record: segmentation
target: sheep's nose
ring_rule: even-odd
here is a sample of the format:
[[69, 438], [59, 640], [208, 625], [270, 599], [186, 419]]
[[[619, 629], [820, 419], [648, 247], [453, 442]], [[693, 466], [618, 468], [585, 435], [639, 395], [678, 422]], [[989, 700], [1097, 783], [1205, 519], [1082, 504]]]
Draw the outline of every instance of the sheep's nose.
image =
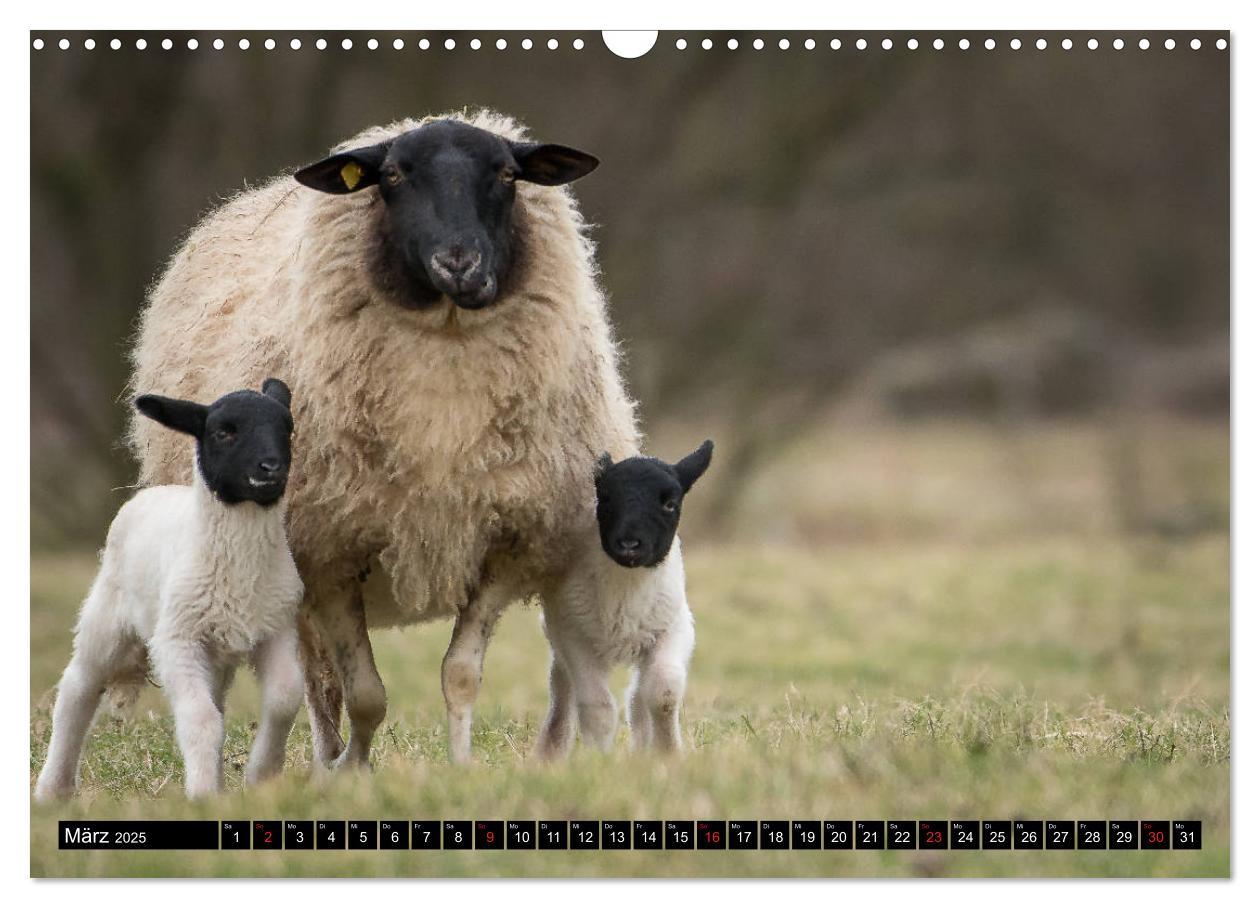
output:
[[280, 460], [276, 458], [267, 458], [260, 461], [259, 466], [260, 470], [267, 474], [275, 474], [279, 472], [281, 468]]
[[617, 540], [617, 545], [620, 551], [625, 554], [635, 554], [640, 548], [642, 543], [638, 538], [630, 537], [624, 537]]
[[466, 276], [479, 262], [480, 256], [473, 253], [460, 246], [453, 246], [445, 250], [434, 254], [433, 263], [437, 266], [437, 270], [447, 273], [451, 278], [456, 279]]

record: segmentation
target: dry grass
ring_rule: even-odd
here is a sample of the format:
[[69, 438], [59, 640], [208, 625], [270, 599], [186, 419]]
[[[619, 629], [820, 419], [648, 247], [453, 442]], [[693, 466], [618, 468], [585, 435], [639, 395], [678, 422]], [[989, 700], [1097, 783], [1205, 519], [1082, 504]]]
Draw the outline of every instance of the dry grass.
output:
[[[285, 778], [251, 792], [239, 785], [257, 693], [244, 677], [229, 700], [229, 791], [209, 803], [187, 804], [169, 719], [157, 691], [146, 692], [134, 719], [102, 721], [87, 748], [82, 799], [68, 807], [31, 809], [33, 875], [719, 875], [998, 875], [1221, 876], [1229, 873], [1229, 548], [1225, 532], [1127, 534], [1091, 510], [1070, 533], [1018, 531], [879, 533], [847, 545], [827, 534], [760, 543], [693, 541], [688, 544], [689, 581], [699, 640], [684, 717], [689, 753], [667, 765], [619, 749], [608, 757], [581, 751], [561, 766], [539, 767], [528, 758], [545, 703], [545, 644], [534, 613], [521, 609], [506, 616], [490, 650], [474, 741], [478, 764], [470, 769], [447, 766], [438, 667], [449, 628], [433, 626], [377, 634], [373, 644], [391, 697], [388, 720], [375, 745], [373, 775], [312, 779], [305, 721], [293, 736]], [[98, 818], [785, 818], [1060, 818], [1203, 819], [1205, 848], [1202, 852], [932, 853], [397, 853], [59, 853], [52, 844], [57, 817]], [[32, 779], [43, 757], [52, 687], [68, 653], [73, 614], [95, 567], [91, 555], [38, 555], [32, 564]], [[981, 474], [941, 467], [970, 461], [945, 447], [932, 477], [915, 473], [908, 483], [959, 500], [959, 483], [984, 487]], [[827, 488], [805, 503], [804, 482], [784, 480], [779, 488], [797, 516], [836, 507]], [[915, 462], [927, 470], [941, 445], [902, 436], [898, 474]], [[936, 498], [905, 497], [910, 512], [934, 513]], [[1043, 484], [1064, 471], [1053, 457], [1034, 472]], [[976, 449], [975, 439], [955, 438], [954, 450]], [[1212, 445], [1197, 436], [1187, 457]], [[1225, 472], [1204, 486], [1215, 496]], [[1163, 494], [1191, 495], [1182, 484]]]

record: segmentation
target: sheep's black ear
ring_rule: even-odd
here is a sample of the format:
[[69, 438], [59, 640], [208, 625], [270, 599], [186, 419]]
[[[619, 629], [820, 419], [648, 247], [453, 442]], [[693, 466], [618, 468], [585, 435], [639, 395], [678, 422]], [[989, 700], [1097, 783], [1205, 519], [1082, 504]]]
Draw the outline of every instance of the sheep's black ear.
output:
[[286, 383], [279, 379], [273, 377], [265, 380], [262, 385], [262, 393], [272, 398], [282, 404], [288, 409], [291, 407], [291, 393]]
[[694, 484], [707, 469], [710, 464], [714, 445], [711, 440], [706, 440], [693, 452], [676, 463], [673, 468], [685, 495]]
[[141, 413], [167, 427], [199, 438], [204, 432], [209, 407], [197, 403], [150, 394], [145, 394], [136, 399], [135, 405]]
[[609, 452], [605, 452], [597, 459], [595, 470], [595, 475], [597, 479], [602, 476], [605, 472], [613, 466], [613, 461]]
[[368, 146], [336, 154], [298, 170], [293, 177], [303, 185], [329, 194], [346, 194], [377, 185], [380, 178], [380, 169], [384, 162], [390, 146], [389, 141], [378, 145]]
[[556, 144], [524, 143], [512, 142], [510, 146], [514, 157], [521, 170], [518, 179], [546, 186], [554, 186], [570, 183], [588, 174], [598, 166], [599, 160], [592, 155], [574, 148]]

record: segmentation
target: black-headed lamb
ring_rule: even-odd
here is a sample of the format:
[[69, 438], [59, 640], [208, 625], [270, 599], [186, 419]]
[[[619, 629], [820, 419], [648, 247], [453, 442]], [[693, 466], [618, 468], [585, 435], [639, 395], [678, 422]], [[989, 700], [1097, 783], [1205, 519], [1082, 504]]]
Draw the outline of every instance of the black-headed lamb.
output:
[[190, 798], [215, 793], [221, 784], [224, 698], [236, 667], [248, 657], [258, 675], [262, 705], [257, 737], [247, 763], [247, 781], [254, 782], [275, 774], [283, 767], [286, 742], [303, 695], [295, 625], [303, 588], [285, 538], [283, 500], [291, 458], [290, 392], [284, 382], [269, 378], [261, 393], [245, 390], [230, 393], [207, 405], [153, 395], [138, 397], [136, 410], [158, 424], [195, 439], [196, 466], [191, 485], [144, 488], [122, 507], [110, 527], [99, 571], [79, 615], [73, 654], [58, 686], [48, 755], [34, 792], [40, 800], [69, 796], [76, 788], [80, 754], [103, 693], [115, 684], [133, 684], [151, 671], [171, 703]]
[[544, 628], [553, 651], [550, 672], [551, 702], [536, 749], [547, 760], [568, 752], [579, 726], [584, 742], [604, 750], [610, 746], [617, 727], [617, 709], [607, 680], [612, 667], [622, 663], [634, 667], [626, 703], [634, 747], [655, 746], [668, 752], [681, 748], [680, 709], [695, 637], [693, 619], [687, 602], [681, 544], [677, 536], [683, 498], [710, 464], [714, 444], [708, 441], [674, 465], [649, 457], [632, 457], [615, 464], [607, 453], [598, 462], [595, 484], [598, 533], [587, 533], [587, 543], [576, 555], [574, 568], [559, 587], [543, 600]]
[[[486, 112], [404, 121], [365, 131], [313, 166], [243, 193], [210, 214], [191, 232], [150, 294], [135, 347], [132, 386], [184, 397], [205, 397], [268, 374], [284, 374], [301, 387], [288, 535], [307, 590], [299, 628], [317, 761], [366, 764], [373, 734], [386, 713], [385, 690], [374, 663], [366, 628], [458, 618], [441, 674], [456, 761], [470, 758], [471, 717], [487, 639], [502, 607], [564, 578], [579, 528], [594, 519], [587, 489], [591, 465], [602, 450], [623, 458], [636, 452], [638, 437], [632, 405], [623, 389], [590, 240], [568, 185], [597, 166], [595, 158], [572, 148], [530, 141], [512, 119]], [[188, 481], [189, 453], [139, 419], [130, 433], [143, 484]], [[343, 695], [351, 734], [343, 748], [339, 725]]]

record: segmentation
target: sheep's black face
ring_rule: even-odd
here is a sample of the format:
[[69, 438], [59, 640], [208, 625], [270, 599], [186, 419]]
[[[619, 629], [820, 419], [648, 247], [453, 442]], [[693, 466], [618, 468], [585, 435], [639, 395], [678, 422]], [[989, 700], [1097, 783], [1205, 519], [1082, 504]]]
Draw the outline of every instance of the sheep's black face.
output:
[[436, 120], [381, 144], [338, 154], [296, 172], [295, 179], [309, 187], [337, 195], [377, 186], [387, 207], [383, 259], [389, 275], [400, 278], [403, 303], [413, 307], [432, 305], [445, 297], [464, 309], [479, 309], [494, 303], [513, 265], [512, 216], [518, 180], [552, 186], [570, 182], [593, 170], [599, 161], [584, 152], [558, 145], [514, 142], [456, 120]]
[[282, 381], [272, 378], [263, 383], [263, 393], [247, 390], [232, 392], [207, 405], [146, 394], [136, 400], [136, 406], [144, 414], [166, 426], [193, 436], [197, 444], [197, 465], [203, 480], [216, 498], [230, 505], [249, 501], [267, 507], [278, 502], [285, 492], [291, 459], [291, 437], [293, 430], [289, 389]]
[[603, 549], [608, 556], [624, 568], [654, 567], [662, 562], [670, 551], [679, 523], [683, 498], [709, 465], [713, 447], [712, 441], [706, 441], [694, 452], [673, 465], [648, 457], [633, 457], [614, 464], [606, 453], [600, 460], [596, 471], [597, 520]]

